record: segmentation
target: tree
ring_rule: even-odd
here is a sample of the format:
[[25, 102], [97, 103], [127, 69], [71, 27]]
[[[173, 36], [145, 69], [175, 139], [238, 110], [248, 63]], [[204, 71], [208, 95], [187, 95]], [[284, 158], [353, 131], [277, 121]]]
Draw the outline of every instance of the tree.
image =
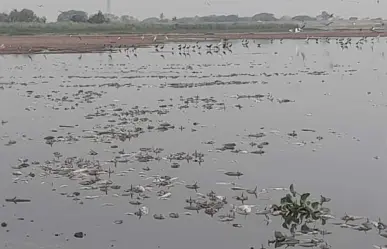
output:
[[165, 16], [164, 17], [164, 13], [161, 13], [159, 17], [160, 20], [162, 21], [163, 20]]
[[120, 17], [116, 16], [117, 15], [106, 13], [108, 14], [104, 14], [105, 18], [108, 22], [120, 22]]
[[0, 13], [0, 22], [8, 22], [8, 14], [6, 13]]
[[333, 17], [333, 14], [330, 14], [326, 11], [322, 11], [320, 15], [317, 16], [317, 19], [320, 20], [326, 20], [324, 21], [328, 20]]
[[101, 11], [98, 12], [98, 13], [91, 16], [88, 20], [89, 23], [98, 24], [106, 23], [107, 21], [107, 20]]
[[138, 21], [137, 19], [132, 16], [126, 15], [124, 15], [120, 17], [120, 21], [126, 23], [137, 23]]
[[177, 21], [177, 17], [175, 15], [172, 19], [172, 21]]
[[305, 15], [297, 15], [299, 16], [294, 16], [292, 19], [292, 20], [305, 22], [306, 21], [315, 21], [316, 19], [316, 18]]
[[269, 13], [261, 13], [254, 15], [252, 18], [253, 21], [275, 21], [277, 20], [274, 15], [275, 14]]
[[8, 16], [8, 22], [38, 22], [42, 20], [34, 14], [36, 13], [29, 9], [23, 9], [20, 11], [19, 11], [16, 9], [15, 9], [11, 11]]
[[28, 9], [22, 9], [19, 13], [20, 21], [23, 22], [32, 22], [37, 21], [38, 18], [32, 10]]
[[74, 14], [76, 15], [72, 15], [70, 19], [71, 22], [82, 23], [87, 22], [88, 19], [87, 16], [78, 14]]
[[68, 10], [70, 11], [65, 11], [60, 13], [60, 15], [58, 15], [57, 20], [59, 22], [67, 22], [71, 21], [76, 22], [87, 22], [88, 18], [88, 14], [86, 12], [77, 10]]
[[47, 18], [44, 16], [42, 17], [38, 17], [37, 20], [38, 23], [46, 23], [47, 22]]

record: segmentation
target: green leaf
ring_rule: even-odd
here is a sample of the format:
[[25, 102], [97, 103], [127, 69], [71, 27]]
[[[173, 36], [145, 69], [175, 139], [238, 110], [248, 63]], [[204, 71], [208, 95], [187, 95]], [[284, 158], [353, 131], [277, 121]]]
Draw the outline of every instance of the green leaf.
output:
[[312, 217], [314, 220], [318, 220], [320, 217], [320, 212], [318, 211], [316, 211], [312, 213]]
[[317, 209], [319, 205], [319, 202], [313, 202], [311, 205], [313, 209]]
[[291, 216], [286, 218], [285, 219], [285, 223], [289, 225], [292, 223], [292, 219]]
[[286, 196], [288, 203], [293, 203], [293, 200], [291, 195], [289, 194], [286, 195]]
[[295, 185], [291, 184], [289, 190], [290, 188], [290, 191], [294, 198], [295, 196], [296, 198], [296, 191], [294, 190], [294, 186]]
[[305, 214], [301, 214], [299, 220], [300, 218], [300, 223], [302, 223], [305, 216]]
[[310, 193], [305, 193], [301, 195], [301, 199], [300, 200], [304, 203], [306, 200], [310, 195]]
[[297, 224], [292, 224], [291, 229], [290, 227], [290, 231], [293, 235], [297, 229]]

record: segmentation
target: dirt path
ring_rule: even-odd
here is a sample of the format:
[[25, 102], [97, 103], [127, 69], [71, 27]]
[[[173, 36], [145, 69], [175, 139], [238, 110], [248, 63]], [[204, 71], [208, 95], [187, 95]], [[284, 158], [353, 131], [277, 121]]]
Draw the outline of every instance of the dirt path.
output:
[[107, 50], [111, 47], [128, 46], [147, 46], [155, 43], [176, 42], [184, 42], [195, 41], [229, 39], [304, 39], [307, 37], [357, 37], [370, 36], [374, 37], [379, 36], [383, 37], [387, 36], [387, 32], [357, 31], [325, 31], [321, 32], [281, 33], [230, 33], [208, 34], [176, 34], [158, 35], [156, 41], [154, 41], [155, 34], [145, 34], [143, 40], [141, 35], [89, 35], [73, 36], [51, 35], [23, 36], [0, 36], [0, 54], [14, 54], [37, 53], [85, 53], [102, 51]]

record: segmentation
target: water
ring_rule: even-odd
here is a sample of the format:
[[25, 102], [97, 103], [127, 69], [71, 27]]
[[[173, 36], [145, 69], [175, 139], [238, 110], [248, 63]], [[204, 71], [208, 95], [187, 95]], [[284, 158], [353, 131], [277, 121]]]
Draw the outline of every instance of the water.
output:
[[[222, 223], [203, 213], [184, 216], [185, 199], [197, 194], [181, 185], [168, 189], [172, 194], [171, 200], [159, 200], [155, 192], [148, 193], [152, 198], [142, 201], [150, 210], [150, 214], [140, 219], [124, 214], [137, 211], [136, 207], [129, 204], [129, 197], [113, 197], [133, 185], [151, 183], [138, 175], [147, 165], [152, 170], [145, 173], [149, 176], [157, 174], [175, 176], [189, 185], [198, 181], [200, 194], [214, 190], [217, 194], [227, 196], [229, 203], [238, 204], [232, 197], [241, 193], [230, 190], [230, 186], [215, 184], [219, 182], [235, 182], [247, 188], [287, 187], [293, 182], [297, 190], [311, 193], [318, 198], [320, 193], [333, 199], [328, 205], [338, 218], [346, 213], [386, 220], [384, 192], [387, 132], [385, 85], [387, 64], [382, 54], [387, 40], [373, 40], [362, 46], [362, 50], [357, 50], [354, 45], [343, 51], [333, 39], [330, 44], [300, 41], [264, 42], [259, 49], [252, 41], [249, 48], [243, 48], [239, 42], [233, 42], [233, 54], [206, 55], [204, 48], [201, 56], [194, 53], [187, 57], [170, 54], [173, 43], [164, 47], [165, 60], [152, 48], [138, 49], [136, 59], [131, 52], [129, 60], [124, 54], [114, 53], [111, 59], [105, 54], [70, 55], [33, 55], [33, 60], [23, 56], [5, 56], [0, 60], [1, 82], [5, 89], [0, 91], [0, 118], [9, 122], [0, 127], [1, 143], [16, 140], [16, 145], [2, 147], [0, 154], [2, 160], [0, 190], [2, 199], [16, 197], [33, 199], [31, 203], [23, 204], [3, 203], [0, 214], [0, 220], [9, 223], [0, 236], [6, 248], [144, 248], [258, 248], [273, 237], [273, 231], [281, 229], [281, 218], [272, 217], [273, 222], [266, 227], [263, 217], [252, 214], [246, 217], [238, 216], [232, 223], [242, 224], [244, 228], [235, 228], [230, 224]], [[97, 200], [84, 200], [82, 205], [61, 194], [79, 191], [81, 186], [74, 180], [59, 176], [40, 176], [42, 170], [35, 166], [22, 169], [23, 173], [36, 172], [36, 178], [20, 176], [29, 182], [17, 181], [13, 184], [12, 173], [19, 157], [43, 163], [54, 158], [53, 152], [59, 152], [65, 157], [77, 156], [100, 161], [104, 169], [112, 167], [111, 181], [121, 186], [121, 190], [110, 190], [107, 196], [99, 190], [80, 191], [82, 200], [85, 195], [100, 195]], [[112, 116], [112, 109], [119, 107], [128, 110], [135, 106], [151, 110], [166, 109], [166, 114], [145, 114], [151, 121], [129, 123], [125, 128], [142, 127], [145, 132], [126, 142], [96, 143], [84, 138], [74, 143], [59, 142], [50, 147], [43, 138], [49, 135], [58, 136], [70, 132], [75, 136], [88, 135], [83, 130], [102, 130], [105, 125], [118, 125], [117, 116]], [[127, 152], [136, 152], [143, 147], [163, 148], [162, 157], [178, 152], [193, 153], [197, 151], [205, 154], [203, 163], [180, 161], [180, 169], [172, 169], [168, 160], [147, 162], [119, 163], [117, 169], [109, 161], [123, 149]], [[332, 233], [325, 239], [335, 248], [370, 248], [373, 244], [382, 245], [387, 243], [373, 231], [366, 233], [329, 226]], [[278, 203], [284, 192], [270, 194], [271, 200], [258, 200], [249, 195], [248, 204], [258, 204], [260, 209], [271, 203]], [[72, 96], [80, 90], [98, 92], [100, 96], [87, 103]], [[217, 152], [216, 148], [234, 141], [242, 153]], [[249, 143], [270, 142], [263, 155], [244, 153], [256, 150]], [[148, 132], [147, 125], [157, 126], [165, 121], [176, 127], [164, 132], [153, 130]], [[110, 114], [89, 120], [85, 116], [96, 111], [97, 106]], [[240, 179], [225, 176], [219, 169], [244, 172]], [[205, 98], [216, 100], [211, 110], [203, 107]], [[263, 98], [235, 98], [236, 95], [251, 95], [263, 94]], [[116, 173], [129, 168], [137, 169], [124, 176], [116, 176]], [[73, 234], [79, 231], [87, 233], [84, 239], [74, 239]], [[263, 131], [267, 136], [259, 139], [247, 137]], [[169, 219], [168, 212], [179, 212], [180, 219]], [[122, 87], [100, 86], [107, 83], [130, 84]], [[164, 220], [155, 220], [152, 216], [161, 213], [168, 217]], [[190, 87], [174, 88], [170, 84], [190, 85]], [[59, 125], [79, 125], [74, 128], [59, 128]], [[295, 101], [280, 104], [276, 98]], [[296, 54], [296, 50], [305, 54], [305, 61]], [[98, 152], [97, 156], [87, 155], [91, 149]], [[113, 207], [102, 207], [102, 203], [114, 203]], [[299, 135], [295, 138], [288, 136], [293, 130]], [[62, 101], [66, 95], [75, 102]], [[118, 219], [124, 220], [122, 225], [113, 224]], [[302, 132], [301, 129], [313, 129], [317, 132]], [[230, 208], [227, 204], [220, 213], [225, 213]], [[192, 101], [186, 105], [183, 100], [190, 97]], [[273, 102], [267, 99], [268, 93], [274, 97]], [[203, 144], [210, 140], [215, 141], [213, 145]], [[109, 123], [108, 119], [115, 119], [117, 123]], [[109, 148], [114, 144], [118, 149]], [[68, 187], [60, 188], [65, 183]]]

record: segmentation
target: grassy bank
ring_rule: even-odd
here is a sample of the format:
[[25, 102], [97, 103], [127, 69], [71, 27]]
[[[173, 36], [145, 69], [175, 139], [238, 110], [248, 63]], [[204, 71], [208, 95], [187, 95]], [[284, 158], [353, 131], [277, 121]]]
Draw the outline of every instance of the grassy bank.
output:
[[189, 32], [193, 33], [198, 32], [202, 33], [209, 32], [217, 33], [218, 32], [285, 32], [292, 28], [297, 27], [293, 24], [273, 23], [156, 23], [148, 24], [144, 23], [132, 24], [118, 23], [100, 24], [78, 23], [49, 23], [45, 24], [39, 23], [0, 23], [0, 35], [28, 35], [51, 34], [123, 34], [146, 33], [164, 33], [171, 32], [182, 33]]

